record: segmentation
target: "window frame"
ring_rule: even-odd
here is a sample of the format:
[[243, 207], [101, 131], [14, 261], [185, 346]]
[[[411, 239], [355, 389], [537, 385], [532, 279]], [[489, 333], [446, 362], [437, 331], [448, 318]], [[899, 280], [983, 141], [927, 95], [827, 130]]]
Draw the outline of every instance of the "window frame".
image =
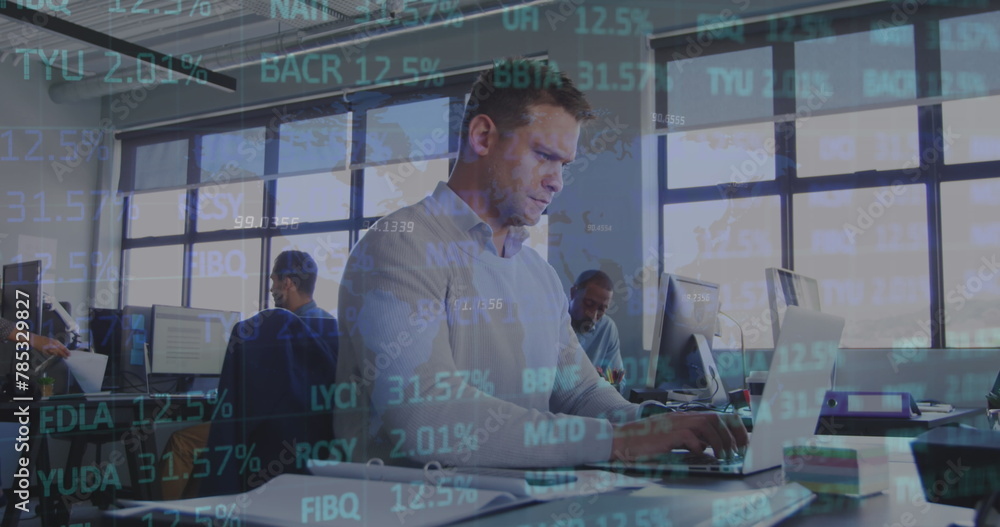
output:
[[[460, 119], [465, 107], [465, 96], [478, 71], [447, 76], [443, 85], [420, 89], [403, 84], [335, 95], [302, 102], [272, 105], [266, 108], [138, 131], [118, 133], [122, 146], [121, 185], [118, 193], [125, 193], [126, 207], [131, 207], [133, 194], [183, 188], [186, 195], [184, 229], [180, 234], [135, 238], [130, 236], [130, 220], [122, 221], [120, 262], [123, 266], [118, 302], [123, 306], [127, 297], [128, 251], [133, 249], [180, 245], [183, 249], [181, 288], [181, 306], [190, 307], [192, 275], [191, 263], [193, 247], [202, 243], [238, 240], [259, 239], [261, 252], [259, 290], [259, 305], [265, 308], [270, 305], [269, 285], [271, 244], [275, 236], [347, 232], [350, 247], [354, 246], [360, 238], [362, 231], [381, 217], [364, 214], [364, 168], [393, 163], [368, 163], [365, 159], [365, 142], [367, 113], [372, 110], [425, 100], [447, 98], [450, 112], [447, 153], [427, 156], [426, 160], [447, 158], [449, 173], [457, 158]], [[237, 228], [197, 232], [197, 212], [190, 204], [196, 204], [200, 190], [218, 183], [199, 181], [201, 136], [258, 127], [265, 127], [264, 172], [261, 177], [226, 181], [222, 184], [244, 181], [264, 181], [264, 191], [261, 217], [275, 217], [278, 180], [303, 174], [296, 173], [278, 174], [281, 124], [273, 125], [274, 117], [284, 112], [297, 116], [289, 122], [340, 114], [350, 114], [350, 150], [347, 154], [344, 169], [350, 172], [349, 218], [267, 228]], [[136, 191], [136, 151], [140, 146], [179, 140], [188, 140], [188, 159], [185, 185]]]
[[[902, 23], [886, 27], [912, 26], [916, 91], [915, 98], [871, 107], [843, 108], [814, 114], [825, 115], [894, 107], [913, 107], [917, 113], [918, 152], [920, 164], [915, 178], [911, 168], [879, 171], [872, 170], [800, 178], [797, 173], [796, 131], [797, 105], [796, 94], [789, 96], [780, 89], [779, 82], [790, 71], [795, 79], [795, 43], [818, 38], [802, 32], [804, 17], [826, 16], [835, 36], [883, 29], [875, 24], [893, 15], [892, 4], [871, 4], [819, 12], [767, 17], [743, 25], [743, 42], [713, 39], [711, 46], [704, 46], [698, 57], [770, 46], [772, 54], [772, 80], [775, 157], [785, 157], [790, 161], [777, 167], [774, 180], [668, 189], [667, 156], [667, 133], [710, 128], [677, 126], [658, 123], [655, 127], [657, 154], [659, 252], [663, 255], [666, 245], [663, 218], [664, 207], [672, 204], [767, 196], [780, 196], [781, 266], [794, 271], [793, 223], [793, 196], [822, 191], [890, 187], [896, 182], [925, 185], [928, 244], [927, 250], [930, 302], [928, 309], [930, 324], [930, 349], [945, 349], [946, 315], [943, 267], [941, 184], [947, 182], [997, 178], [1000, 173], [1000, 161], [991, 161], [946, 165], [943, 152], [930, 162], [925, 153], [935, 151], [935, 144], [943, 144], [942, 115], [941, 49], [927, 46], [941, 21], [1000, 10], [980, 1], [983, 5], [964, 8], [924, 5]], [[665, 69], [674, 60], [688, 58], [685, 50], [699, 32], [695, 30], [652, 40], [656, 65]], [[768, 41], [768, 31], [773, 29], [774, 20], [782, 20], [786, 26], [797, 28], [786, 41]], [[654, 97], [655, 111], [669, 115], [668, 91], [658, 84]], [[712, 123], [711, 128], [747, 123], [741, 122]]]

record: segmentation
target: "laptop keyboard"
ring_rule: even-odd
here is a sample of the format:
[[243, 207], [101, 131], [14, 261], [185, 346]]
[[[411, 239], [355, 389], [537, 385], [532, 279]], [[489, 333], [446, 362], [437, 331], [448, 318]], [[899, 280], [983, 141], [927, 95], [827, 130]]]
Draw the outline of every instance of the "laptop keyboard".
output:
[[737, 455], [731, 459], [721, 460], [710, 454], [704, 453], [699, 454], [690, 452], [670, 452], [656, 457], [656, 462], [665, 465], [716, 465], [720, 466], [729, 465], [739, 465], [743, 463], [743, 457]]

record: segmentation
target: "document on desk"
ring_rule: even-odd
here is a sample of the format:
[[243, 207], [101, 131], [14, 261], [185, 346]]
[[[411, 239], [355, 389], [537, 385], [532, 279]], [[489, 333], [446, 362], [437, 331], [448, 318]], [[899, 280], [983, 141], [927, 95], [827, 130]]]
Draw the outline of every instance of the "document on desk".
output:
[[383, 481], [362, 480], [292, 474], [286, 474], [277, 477], [255, 490], [233, 495], [158, 502], [139, 501], [125, 502], [134, 506], [107, 513], [111, 517], [119, 519], [142, 519], [153, 524], [189, 525], [212, 524], [239, 525], [243, 527], [275, 527], [311, 523], [335, 526], [379, 525], [383, 526], [404, 525], [408, 527], [441, 525], [534, 501], [503, 492]]
[[[548, 501], [570, 497], [585, 496], [620, 489], [636, 489], [651, 485], [650, 481], [601, 470], [506, 470], [484, 469], [482, 474], [471, 468], [415, 468], [339, 462], [333, 463], [321, 460], [310, 460], [307, 465], [311, 473], [320, 476], [420, 484], [495, 491], [507, 493], [519, 498], [530, 498], [537, 501]], [[506, 472], [509, 476], [493, 475]]]
[[69, 370], [81, 387], [83, 393], [96, 393], [100, 391], [104, 378], [108, 360], [108, 356], [92, 352], [76, 351], [72, 351], [70, 356], [64, 359]]

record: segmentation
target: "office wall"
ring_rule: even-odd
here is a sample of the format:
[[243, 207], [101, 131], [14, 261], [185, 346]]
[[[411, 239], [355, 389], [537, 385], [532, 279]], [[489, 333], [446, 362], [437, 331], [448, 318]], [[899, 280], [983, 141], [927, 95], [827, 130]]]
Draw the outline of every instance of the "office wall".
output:
[[113, 157], [107, 139], [95, 129], [102, 113], [100, 100], [64, 105], [53, 104], [47, 95], [48, 83], [42, 80], [23, 80], [23, 63], [8, 54], [0, 63], [0, 91], [4, 92], [3, 121], [0, 132], [0, 260], [4, 263], [21, 260], [42, 259], [44, 279], [43, 290], [71, 304], [73, 317], [86, 317], [92, 294], [91, 280], [99, 273], [107, 274], [107, 263], [117, 265], [117, 253], [95, 253], [95, 239], [100, 219], [114, 210], [120, 213], [121, 203], [101, 185], [99, 175]]

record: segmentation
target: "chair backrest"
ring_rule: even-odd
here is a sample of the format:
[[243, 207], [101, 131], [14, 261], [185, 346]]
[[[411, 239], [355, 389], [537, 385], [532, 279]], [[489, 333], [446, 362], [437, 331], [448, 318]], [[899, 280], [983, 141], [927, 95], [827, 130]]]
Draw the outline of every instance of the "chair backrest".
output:
[[303, 319], [284, 309], [270, 309], [258, 313], [233, 327], [219, 383], [219, 404], [223, 405], [212, 424], [208, 444], [209, 475], [201, 483], [199, 493], [204, 496], [235, 493], [249, 490], [282, 473], [305, 473], [304, 457], [299, 454], [308, 446], [312, 454], [317, 444], [329, 444], [333, 434], [332, 410], [313, 406], [312, 393], [335, 382], [337, 355], [336, 319]]

